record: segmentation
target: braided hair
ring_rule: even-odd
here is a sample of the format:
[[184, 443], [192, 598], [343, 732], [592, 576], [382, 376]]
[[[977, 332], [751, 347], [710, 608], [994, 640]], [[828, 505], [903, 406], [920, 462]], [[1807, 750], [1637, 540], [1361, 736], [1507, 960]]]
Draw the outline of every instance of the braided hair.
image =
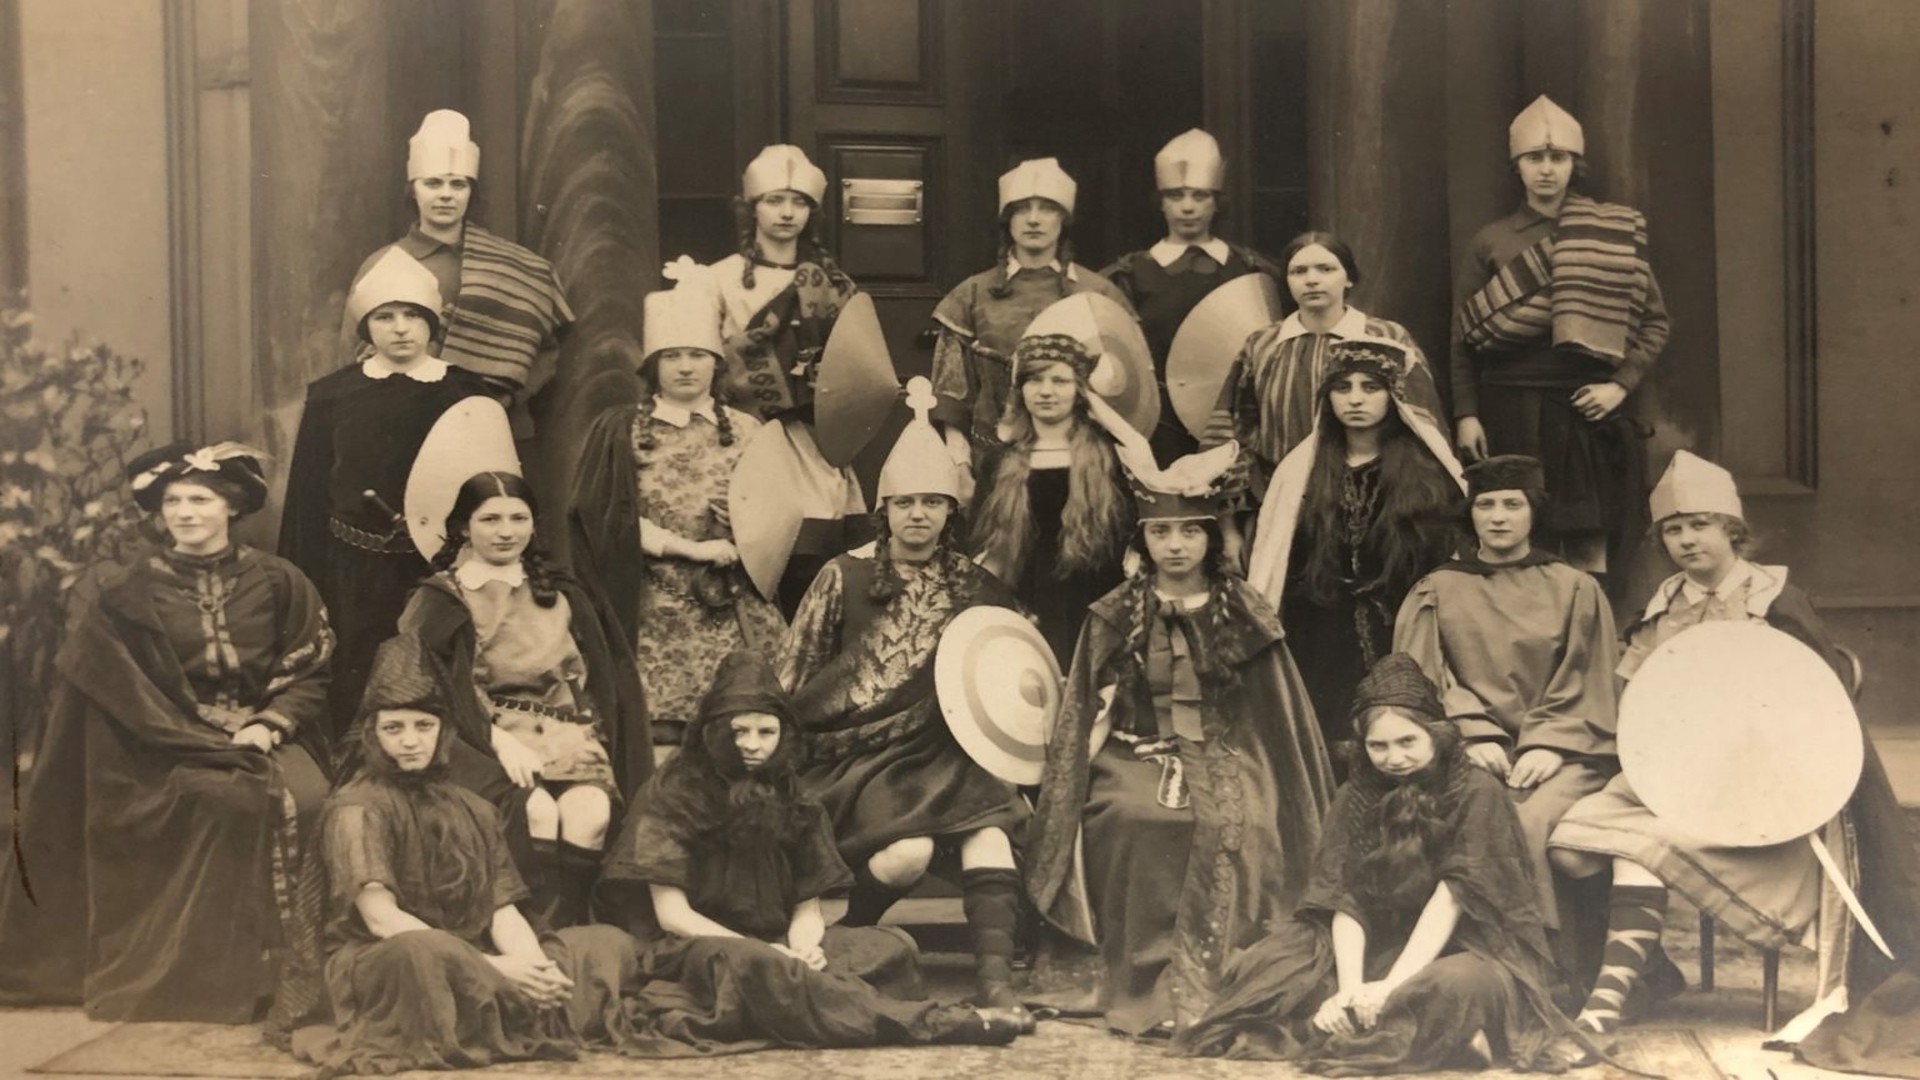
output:
[[[973, 564], [955, 541], [964, 531], [961, 510], [956, 500], [950, 500], [951, 509], [929, 562], [929, 571], [940, 576], [939, 584], [951, 590], [956, 598], [956, 607], [963, 608], [971, 604], [976, 585]], [[868, 599], [881, 606], [887, 605], [900, 593], [903, 582], [902, 573], [895, 568], [890, 548], [891, 530], [886, 499], [882, 499], [873, 514], [875, 529], [875, 571], [868, 592]]]
[[[656, 352], [644, 358], [637, 370], [643, 389], [634, 424], [636, 449], [650, 451], [657, 448], [657, 441], [653, 436], [650, 423], [654, 410], [655, 399], [660, 393], [658, 370], [658, 358], [661, 353]], [[725, 379], [720, 377], [721, 358], [716, 355], [714, 376], [710, 381], [709, 391], [714, 401], [719, 444], [723, 447], [732, 447], [737, 440], [729, 413], [730, 397]], [[642, 468], [647, 462], [640, 462]]]
[[[1027, 200], [1020, 200], [1003, 208], [998, 216], [996, 231], [998, 259], [994, 269], [993, 283], [987, 291], [994, 299], [1006, 299], [1013, 294], [1006, 265], [1013, 256], [1014, 246], [1011, 229], [1011, 222], [1018, 206]], [[1073, 214], [1052, 200], [1042, 199], [1061, 210], [1063, 216], [1060, 236], [1055, 256], [1063, 268], [1072, 265], [1076, 253], [1069, 234], [1073, 221]], [[1072, 293], [1064, 272], [1057, 280], [1059, 295], [1064, 298]]]
[[[819, 207], [810, 196], [800, 194], [809, 209], [808, 221], [799, 238], [797, 253], [799, 261], [817, 264], [837, 290], [848, 291], [853, 288], [852, 280], [839, 266], [825, 248], [819, 233]], [[736, 252], [744, 258], [740, 284], [747, 289], [754, 288], [756, 262], [763, 257], [758, 242], [754, 209], [757, 199], [735, 196], [733, 202], [737, 241]]]
[[[1156, 573], [1145, 543], [1145, 527], [1136, 530], [1129, 541], [1129, 550], [1137, 555], [1137, 566], [1124, 586], [1128, 591], [1128, 637], [1111, 659], [1103, 679], [1129, 684], [1140, 693], [1136, 701], [1150, 696], [1146, 679], [1151, 626], [1160, 602], [1153, 586]], [[1200, 565], [1208, 585], [1207, 598], [1196, 619], [1205, 642], [1220, 641], [1232, 618], [1231, 594], [1235, 586], [1225, 559], [1223, 534], [1216, 519], [1201, 522], [1209, 544]], [[1220, 658], [1219, 649], [1196, 649], [1195, 668], [1206, 696], [1214, 700], [1239, 688], [1239, 672]]]
[[[433, 573], [450, 572], [468, 542], [471, 517], [488, 500], [497, 496], [522, 500], [537, 519], [538, 502], [529, 483], [517, 474], [501, 471], [488, 471], [475, 474], [462, 484], [444, 524], [445, 542], [429, 564]], [[565, 571], [550, 561], [539, 544], [537, 534], [520, 556], [531, 595], [540, 608], [553, 608], [561, 587], [572, 582]]]

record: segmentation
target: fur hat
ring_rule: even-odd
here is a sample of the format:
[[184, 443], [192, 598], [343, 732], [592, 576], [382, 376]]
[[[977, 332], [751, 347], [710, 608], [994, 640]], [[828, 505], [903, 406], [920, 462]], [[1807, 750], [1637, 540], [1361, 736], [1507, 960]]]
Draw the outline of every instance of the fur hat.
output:
[[1446, 716], [1434, 686], [1409, 654], [1396, 652], [1381, 658], [1357, 685], [1349, 715], [1356, 725], [1369, 709], [1389, 707], [1417, 714], [1426, 720], [1443, 722]]
[[1468, 466], [1462, 471], [1468, 486], [1467, 497], [1472, 498], [1487, 492], [1508, 490], [1545, 491], [1544, 465], [1538, 460], [1525, 455], [1507, 454], [1491, 456]]
[[252, 514], [264, 506], [268, 493], [261, 451], [237, 442], [228, 441], [205, 447], [196, 447], [190, 442], [178, 442], [143, 453], [128, 464], [128, 472], [134, 500], [142, 509], [152, 512], [159, 511], [167, 487], [171, 482], [182, 479], [205, 483], [225, 496], [236, 515]]

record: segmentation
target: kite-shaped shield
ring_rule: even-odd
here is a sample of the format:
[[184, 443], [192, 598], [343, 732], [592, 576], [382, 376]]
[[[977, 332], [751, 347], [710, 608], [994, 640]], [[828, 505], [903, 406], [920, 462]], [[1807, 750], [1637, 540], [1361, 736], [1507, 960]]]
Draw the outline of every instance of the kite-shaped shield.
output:
[[858, 292], [841, 310], [822, 352], [815, 383], [815, 441], [823, 457], [836, 468], [845, 468], [868, 443], [893, 408], [899, 396], [900, 387], [871, 296]]
[[500, 471], [520, 474], [522, 470], [514, 445], [510, 423], [504, 408], [495, 400], [481, 395], [462, 399], [442, 413], [421, 444], [408, 477], [403, 500], [404, 521], [415, 548], [429, 561], [439, 552], [446, 539], [444, 525], [461, 485], [479, 472]]
[[769, 600], [777, 600], [779, 582], [790, 558], [806, 513], [798, 493], [805, 490], [811, 479], [797, 473], [799, 465], [781, 423], [770, 423], [761, 427], [744, 448], [732, 471], [727, 495], [730, 525], [743, 568], [761, 595]]
[[1167, 352], [1166, 375], [1169, 398], [1182, 425], [1197, 438], [1201, 437], [1238, 352], [1253, 333], [1282, 319], [1279, 285], [1266, 273], [1249, 273], [1236, 278], [1213, 290], [1192, 309], [1177, 331]]

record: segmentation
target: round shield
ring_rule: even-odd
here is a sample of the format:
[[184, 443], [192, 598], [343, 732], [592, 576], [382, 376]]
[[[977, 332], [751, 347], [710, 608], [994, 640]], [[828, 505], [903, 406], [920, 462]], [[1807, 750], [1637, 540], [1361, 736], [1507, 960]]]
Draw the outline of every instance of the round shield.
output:
[[1824, 826], [1845, 804], [1857, 786], [1863, 763], [1863, 736], [1849, 696], [1832, 670], [1813, 651], [1785, 633], [1758, 622], [1708, 622], [1680, 632], [1651, 653], [1628, 684], [1619, 709], [1618, 748], [1622, 767], [1637, 796], [1659, 817], [1685, 833], [1713, 844], [1742, 847], [1778, 844], [1810, 834]]
[[461, 399], [442, 414], [423, 440], [408, 477], [403, 500], [403, 513], [411, 541], [424, 558], [433, 559], [445, 542], [444, 520], [452, 508], [460, 486], [476, 474], [489, 471], [522, 473], [507, 414], [499, 402], [482, 395]]
[[1282, 319], [1279, 285], [1266, 273], [1251, 273], [1240, 276], [1213, 290], [1192, 309], [1175, 333], [1165, 361], [1169, 400], [1181, 422], [1196, 438], [1201, 437], [1238, 352], [1253, 333]]
[[1017, 785], [1039, 784], [1044, 765], [1048, 733], [1061, 708], [1062, 676], [1052, 651], [1037, 629], [1018, 613], [1003, 607], [983, 606], [966, 609], [951, 621], [941, 636], [935, 660], [935, 683], [943, 714], [957, 741], [975, 762], [998, 778]]
[[780, 423], [770, 423], [762, 426], [742, 451], [729, 479], [728, 504], [730, 526], [743, 569], [764, 598], [776, 601], [779, 581], [791, 556], [805, 515], [801, 501], [795, 497], [797, 478], [793, 475], [794, 460]]
[[1095, 293], [1077, 293], [1050, 304], [1034, 318], [1022, 335], [1063, 334], [1076, 338], [1097, 360], [1104, 355], [1112, 358], [1114, 366], [1108, 374], [1118, 384], [1102, 391], [1103, 398], [1136, 430], [1151, 437], [1159, 421], [1160, 401], [1150, 350], [1136, 318], [1117, 302]]
[[900, 388], [872, 298], [864, 292], [856, 294], [841, 310], [821, 354], [815, 385], [816, 442], [823, 457], [836, 468], [846, 467], [869, 442], [897, 401]]

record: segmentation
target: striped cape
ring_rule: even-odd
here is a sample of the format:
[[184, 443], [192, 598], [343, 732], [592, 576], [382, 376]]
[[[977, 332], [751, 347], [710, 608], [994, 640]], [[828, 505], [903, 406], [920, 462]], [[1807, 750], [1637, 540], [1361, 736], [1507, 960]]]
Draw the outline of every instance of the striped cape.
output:
[[1646, 257], [1647, 233], [1644, 215], [1630, 207], [1569, 194], [1552, 233], [1507, 264], [1463, 304], [1464, 340], [1476, 349], [1519, 349], [1531, 347], [1544, 339], [1620, 363], [1643, 316], [1652, 276]]
[[465, 228], [461, 254], [460, 283], [440, 355], [446, 361], [488, 378], [526, 387], [536, 356], [557, 345], [557, 333], [575, 318], [562, 292], [550, 262], [469, 222]]

